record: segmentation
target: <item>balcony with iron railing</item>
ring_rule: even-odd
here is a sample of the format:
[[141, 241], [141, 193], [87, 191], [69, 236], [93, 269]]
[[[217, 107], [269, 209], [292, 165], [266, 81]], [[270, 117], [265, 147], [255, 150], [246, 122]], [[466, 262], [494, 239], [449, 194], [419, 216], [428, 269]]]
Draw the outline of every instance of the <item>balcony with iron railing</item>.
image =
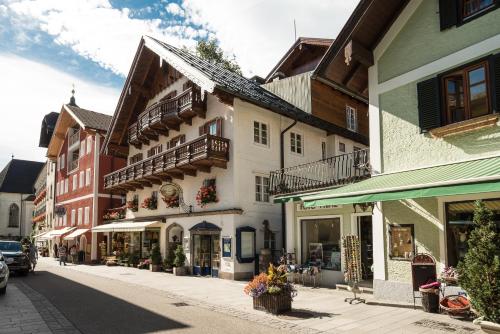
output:
[[270, 173], [270, 193], [273, 195], [284, 195], [330, 187], [343, 185], [360, 181], [366, 178], [370, 177], [371, 171], [369, 160], [369, 149], [358, 150], [353, 152], [332, 157], [309, 163], [277, 170]]
[[227, 163], [229, 160], [229, 148], [230, 140], [225, 138], [207, 134], [190, 141], [154, 155], [148, 158], [132, 164], [104, 176], [104, 188], [108, 191], [116, 191], [125, 192], [130, 190], [141, 189], [145, 187], [150, 187], [154, 184], [160, 184], [164, 181], [170, 180], [174, 178], [179, 179], [183, 179], [185, 175], [196, 176], [198, 171], [208, 173], [210, 172], [212, 167], [227, 168]]
[[201, 89], [190, 87], [175, 97], [158, 102], [149, 107], [137, 117], [137, 121], [130, 126], [128, 130], [128, 143], [140, 148], [142, 144], [148, 144], [150, 140], [157, 140], [159, 135], [168, 135], [168, 130], [171, 129], [178, 131], [181, 123], [191, 124], [191, 119], [196, 116], [205, 117], [206, 109], [206, 104], [202, 98]]

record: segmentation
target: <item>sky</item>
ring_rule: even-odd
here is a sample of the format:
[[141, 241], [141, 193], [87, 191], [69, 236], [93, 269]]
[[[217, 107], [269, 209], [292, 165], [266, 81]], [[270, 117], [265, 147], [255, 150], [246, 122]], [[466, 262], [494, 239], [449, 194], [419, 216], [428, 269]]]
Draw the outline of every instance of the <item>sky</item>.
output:
[[178, 47], [193, 47], [199, 39], [216, 38], [227, 56], [234, 55], [245, 76], [266, 75], [294, 42], [294, 19], [296, 23], [297, 36], [335, 38], [359, 0], [160, 0], [154, 1], [108, 0], [0, 0], [0, 112], [2, 116], [0, 123], [0, 169], [12, 158], [45, 161], [46, 149], [37, 147], [42, 117], [52, 111], [59, 112], [63, 103], [68, 103], [74, 84], [76, 101], [80, 107], [112, 115], [131, 63], [142, 35], [150, 35]]

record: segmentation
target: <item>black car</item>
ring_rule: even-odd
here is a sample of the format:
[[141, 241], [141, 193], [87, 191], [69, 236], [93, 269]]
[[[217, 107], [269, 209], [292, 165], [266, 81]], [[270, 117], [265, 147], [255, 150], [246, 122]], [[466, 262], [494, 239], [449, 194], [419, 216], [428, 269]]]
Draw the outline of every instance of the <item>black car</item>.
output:
[[0, 251], [2, 252], [10, 272], [18, 272], [24, 275], [28, 274], [30, 267], [30, 261], [28, 255], [23, 251], [23, 247], [21, 243], [17, 241], [4, 241], [0, 240]]

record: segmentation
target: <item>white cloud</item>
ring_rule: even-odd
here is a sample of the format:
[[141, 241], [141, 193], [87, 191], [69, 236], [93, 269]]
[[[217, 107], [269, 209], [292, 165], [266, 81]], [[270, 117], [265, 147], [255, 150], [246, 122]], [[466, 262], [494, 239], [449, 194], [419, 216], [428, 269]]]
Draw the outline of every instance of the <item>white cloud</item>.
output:
[[16, 158], [45, 161], [45, 149], [38, 147], [40, 127], [44, 115], [52, 111], [59, 112], [63, 103], [67, 103], [71, 95], [72, 84], [75, 84], [77, 104], [81, 107], [109, 114], [113, 114], [119, 95], [119, 90], [93, 84], [62, 72], [49, 66], [9, 54], [0, 54], [0, 72], [2, 76], [0, 83], [0, 90], [2, 94], [0, 101], [0, 110], [2, 117], [0, 124], [0, 170], [10, 159], [10, 155], [14, 154]]
[[167, 12], [173, 15], [178, 16], [184, 17], [185, 15], [184, 11], [178, 4], [174, 3], [169, 3], [165, 8]]

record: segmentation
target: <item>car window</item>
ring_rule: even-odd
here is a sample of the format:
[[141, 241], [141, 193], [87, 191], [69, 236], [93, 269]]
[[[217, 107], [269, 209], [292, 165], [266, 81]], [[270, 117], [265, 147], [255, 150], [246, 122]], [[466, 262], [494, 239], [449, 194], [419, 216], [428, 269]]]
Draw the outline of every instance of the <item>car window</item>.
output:
[[17, 252], [22, 251], [21, 246], [21, 244], [16, 242], [0, 242], [0, 251], [7, 252]]

